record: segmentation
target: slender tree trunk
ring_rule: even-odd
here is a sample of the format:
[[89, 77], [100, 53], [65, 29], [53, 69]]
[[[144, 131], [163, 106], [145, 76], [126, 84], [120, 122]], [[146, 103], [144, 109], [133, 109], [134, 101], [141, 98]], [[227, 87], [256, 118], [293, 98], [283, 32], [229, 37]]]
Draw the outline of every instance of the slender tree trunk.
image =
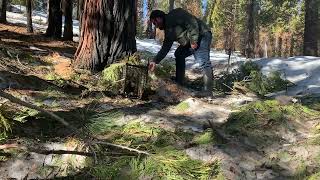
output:
[[247, 18], [248, 16], [247, 25], [247, 30], [248, 28], [247, 34], [246, 51], [246, 57], [249, 58], [254, 58], [254, 50], [255, 44], [254, 27], [254, 10], [255, 0], [250, 0], [248, 1], [247, 10]]
[[134, 0], [84, 0], [84, 9], [82, 17], [82, 27], [79, 45], [73, 63], [73, 67], [87, 69], [93, 71], [100, 71], [105, 67], [115, 62], [120, 58], [133, 54], [136, 50], [136, 45], [135, 36], [136, 30], [135, 26], [136, 12], [136, 4]]
[[295, 42], [294, 35], [294, 34], [291, 35], [290, 44], [290, 55], [291, 57], [294, 56], [294, 49], [295, 44], [294, 40]]
[[33, 33], [32, 17], [32, 0], [26, 0], [26, 4], [27, 18], [27, 32], [29, 33]]
[[0, 23], [5, 23], [6, 21], [6, 16], [7, 4], [7, 0], [1, 0], [1, 6], [0, 19]]
[[[146, 37], [148, 37], [150, 39], [155, 39], [156, 33], [156, 29], [151, 26], [153, 25], [149, 22], [146, 29]], [[155, 1], [153, 0], [147, 0], [147, 18], [149, 19], [151, 13], [154, 8], [155, 6], [156, 8]]]
[[65, 20], [64, 26], [64, 30], [63, 39], [66, 40], [73, 40], [73, 26], [72, 13], [73, 5], [72, 0], [63, 0], [64, 3], [63, 4]]
[[[81, 20], [83, 12], [84, 4], [84, 0], [78, 0], [78, 6], [77, 10], [78, 8], [78, 13], [79, 27], [79, 31], [81, 31], [81, 24], [82, 26]], [[81, 34], [81, 32], [78, 33]]]
[[174, 4], [175, 0], [169, 0], [169, 12], [174, 9]]
[[46, 34], [48, 37], [61, 38], [62, 32], [62, 12], [60, 7], [61, 5], [61, 0], [49, 0], [49, 6], [48, 23], [48, 27], [46, 31]]
[[277, 54], [278, 57], [282, 57], [282, 50], [283, 40], [281, 36], [281, 34], [278, 38]]
[[137, 16], [136, 14], [137, 20], [136, 24], [137, 26], [137, 35], [138, 37], [142, 37], [143, 35], [143, 28], [144, 30], [143, 25], [143, 0], [136, 0], [137, 6]]
[[318, 45], [319, 27], [318, 25], [319, 21], [319, 7], [320, 3], [318, 1], [320, 0], [305, 0], [305, 12], [306, 10], [305, 19], [305, 24], [304, 41], [304, 45], [303, 54], [308, 56], [318, 56]]

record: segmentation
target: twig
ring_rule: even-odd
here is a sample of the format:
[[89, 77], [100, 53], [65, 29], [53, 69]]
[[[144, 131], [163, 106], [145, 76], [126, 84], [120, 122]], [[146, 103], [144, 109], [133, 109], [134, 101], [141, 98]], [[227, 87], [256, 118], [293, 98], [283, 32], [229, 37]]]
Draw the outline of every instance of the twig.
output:
[[234, 89], [224, 83], [222, 83], [224, 86], [228, 88], [232, 91], [234, 91]]
[[151, 154], [145, 151], [143, 151], [136, 149], [135, 149], [128, 147], [120, 145], [110, 143], [106, 142], [98, 141], [94, 141], [94, 143], [99, 144], [101, 144], [109, 146], [118, 148], [123, 149], [130, 151], [135, 152], [139, 154], [142, 154], [149, 155]]
[[28, 148], [27, 150], [31, 152], [35, 152], [36, 153], [45, 155], [54, 154], [71, 154], [76, 155], [87, 156], [91, 157], [95, 155], [94, 154], [89, 152], [74, 151], [60, 150], [46, 150], [32, 149]]

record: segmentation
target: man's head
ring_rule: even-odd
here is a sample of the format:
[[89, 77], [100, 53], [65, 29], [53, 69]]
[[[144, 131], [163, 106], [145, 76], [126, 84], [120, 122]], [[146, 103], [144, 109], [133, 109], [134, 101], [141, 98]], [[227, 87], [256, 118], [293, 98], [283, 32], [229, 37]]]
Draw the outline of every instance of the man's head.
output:
[[166, 14], [163, 11], [159, 10], [155, 10], [151, 12], [150, 18], [150, 22], [154, 24], [155, 26], [161, 30], [165, 29], [164, 28], [164, 19]]

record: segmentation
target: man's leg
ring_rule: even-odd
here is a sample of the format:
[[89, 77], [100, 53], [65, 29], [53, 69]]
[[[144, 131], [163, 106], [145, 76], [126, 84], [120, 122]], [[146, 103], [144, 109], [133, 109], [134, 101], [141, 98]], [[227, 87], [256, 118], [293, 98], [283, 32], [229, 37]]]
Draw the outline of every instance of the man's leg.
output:
[[197, 62], [198, 61], [200, 64], [200, 66], [202, 70], [203, 76], [204, 85], [203, 90], [211, 93], [213, 84], [213, 76], [212, 65], [210, 59], [210, 49], [212, 37], [212, 34], [208, 32], [202, 37], [202, 38], [198, 49], [195, 51], [194, 56]]
[[179, 46], [176, 50], [174, 54], [176, 59], [176, 82], [181, 85], [185, 84], [184, 83], [185, 73], [186, 62], [185, 64], [185, 58], [193, 54], [190, 51], [190, 47], [188, 46]]

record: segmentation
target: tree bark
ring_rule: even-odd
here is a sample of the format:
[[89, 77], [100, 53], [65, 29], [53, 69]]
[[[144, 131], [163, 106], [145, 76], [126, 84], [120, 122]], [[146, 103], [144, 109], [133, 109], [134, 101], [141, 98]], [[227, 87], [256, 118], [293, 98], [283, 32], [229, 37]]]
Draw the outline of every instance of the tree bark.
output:
[[319, 24], [318, 26], [319, 20], [318, 21], [319, 13], [319, 0], [305, 0], [305, 12], [306, 10], [305, 18], [305, 22], [304, 41], [304, 45], [303, 54], [307, 56], [318, 56], [318, 42], [319, 38], [318, 37], [320, 32], [319, 31]]
[[[150, 39], [155, 39], [156, 33], [156, 29], [152, 27], [152, 23], [149, 22], [146, 29], [146, 37], [148, 37]], [[155, 1], [156, 0], [147, 0], [147, 17], [149, 20], [150, 15], [154, 8], [155, 6], [156, 8]]]
[[27, 20], [27, 32], [29, 33], [33, 33], [32, 17], [32, 0], [26, 0], [26, 4]]
[[62, 32], [62, 12], [60, 7], [61, 3], [61, 0], [49, 0], [48, 21], [48, 27], [46, 31], [46, 36], [50, 37], [59, 38], [57, 39], [61, 38]]
[[64, 30], [63, 39], [66, 40], [73, 40], [73, 26], [72, 13], [73, 5], [72, 0], [63, 0], [63, 9], [65, 19], [64, 26]]
[[[77, 9], [78, 13], [77, 17], [79, 21], [79, 31], [81, 31], [81, 23], [82, 25], [81, 21], [83, 10], [84, 4], [84, 0], [78, 0], [78, 8]], [[78, 33], [81, 34], [81, 32]]]
[[7, 0], [1, 0], [1, 6], [0, 19], [0, 23], [4, 23], [7, 22], [6, 17], [7, 4]]
[[169, 12], [174, 9], [174, 4], [175, 0], [169, 0]]
[[137, 35], [138, 37], [142, 37], [143, 35], [143, 28], [144, 30], [143, 25], [143, 0], [136, 0], [137, 6], [137, 16], [136, 14], [137, 20], [136, 24], [137, 26]]
[[246, 51], [246, 57], [249, 58], [254, 58], [254, 49], [255, 45], [254, 32], [254, 10], [255, 0], [249, 0], [247, 7], [247, 18], [248, 16], [247, 25], [247, 30], [248, 28], [247, 34]]
[[136, 14], [136, 4], [134, 0], [84, 0], [84, 10], [82, 18], [82, 26], [79, 45], [75, 55], [75, 58], [72, 65], [77, 68], [81, 68], [93, 71], [98, 71], [103, 70], [104, 67], [113, 63], [118, 59], [136, 52], [136, 43], [135, 38], [136, 28], [135, 24]]

